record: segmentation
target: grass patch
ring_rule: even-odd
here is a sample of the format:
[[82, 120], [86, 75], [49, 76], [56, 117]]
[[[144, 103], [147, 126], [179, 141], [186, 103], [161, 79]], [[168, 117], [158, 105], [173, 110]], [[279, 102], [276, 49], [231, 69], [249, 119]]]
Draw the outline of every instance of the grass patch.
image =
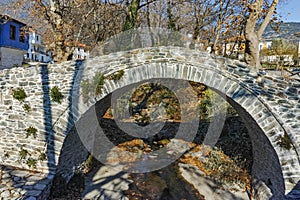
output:
[[23, 107], [23, 109], [27, 112], [28, 112], [32, 109], [31, 108], [28, 104], [24, 104]]
[[287, 149], [285, 150], [290, 150], [292, 147], [292, 142], [290, 138], [287, 133], [283, 133], [285, 134], [283, 136], [279, 136], [276, 141], [277, 141], [277, 144], [282, 148]]
[[51, 99], [55, 102], [59, 103], [60, 104], [62, 99], [64, 98], [63, 94], [62, 94], [57, 86], [55, 86], [51, 89], [50, 93]]
[[19, 150], [19, 155], [20, 159], [25, 159], [28, 154], [29, 154], [28, 150], [27, 150], [22, 147], [21, 148], [20, 152]]
[[46, 154], [41, 152], [39, 155], [38, 159], [39, 161], [43, 161], [47, 160], [47, 158]]
[[125, 70], [121, 70], [117, 72], [116, 72], [106, 78], [110, 80], [118, 81], [123, 77], [125, 72], [123, 71]]
[[231, 159], [220, 150], [216, 148], [211, 150], [201, 146], [197, 145], [192, 152], [206, 152], [201, 158], [196, 156], [194, 157], [189, 153], [185, 154], [181, 159], [180, 157], [180, 162], [193, 165], [200, 169], [202, 171], [209, 177], [220, 183], [227, 185], [232, 185], [237, 184], [242, 188], [246, 188], [250, 191], [250, 178], [246, 170], [241, 168]]
[[27, 165], [31, 168], [36, 168], [37, 160], [33, 158], [28, 158], [26, 162]]
[[32, 127], [27, 127], [29, 128], [25, 129], [26, 133], [26, 138], [27, 138], [32, 135], [35, 139], [36, 138], [37, 130], [37, 129], [31, 126]]
[[25, 89], [19, 88], [15, 90], [13, 90], [13, 98], [17, 99], [18, 101], [23, 102], [27, 96], [26, 92], [23, 90]]

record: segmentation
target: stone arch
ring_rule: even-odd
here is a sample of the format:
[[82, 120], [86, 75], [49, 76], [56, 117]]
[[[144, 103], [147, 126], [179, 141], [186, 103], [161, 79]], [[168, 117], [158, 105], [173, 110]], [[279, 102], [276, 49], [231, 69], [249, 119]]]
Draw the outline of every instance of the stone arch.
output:
[[[283, 148], [278, 145], [278, 138], [287, 133], [290, 137], [293, 132], [289, 132], [282, 119], [278, 117], [278, 113], [274, 112], [266, 101], [262, 96], [262, 86], [256, 82], [257, 74], [256, 75], [248, 70], [241, 63], [221, 58], [217, 59], [202, 53], [178, 48], [155, 48], [153, 49], [143, 49], [139, 51], [126, 52], [104, 56], [87, 62], [82, 68], [86, 77], [92, 77], [95, 72], [99, 71], [105, 75], [110, 75], [120, 70], [124, 70], [125, 74], [120, 81], [106, 80], [104, 85], [103, 94], [99, 96], [91, 96], [86, 104], [83, 102], [81, 93], [72, 97], [76, 99], [76, 106], [73, 108], [75, 123], [77, 123], [100, 101], [118, 89], [133, 84], [153, 79], [164, 78], [180, 79], [203, 83], [218, 92], [222, 91], [228, 99], [228, 101], [239, 113], [245, 121], [248, 128], [251, 139], [256, 148], [254, 153], [256, 164], [254, 167], [255, 181], [254, 179], [255, 188], [258, 197], [280, 199], [293, 188], [300, 178], [299, 169], [298, 144], [293, 143], [293, 147], [289, 150]], [[147, 55], [153, 51], [156, 53]], [[83, 77], [79, 77], [79, 83]], [[271, 158], [266, 159], [267, 155]]]

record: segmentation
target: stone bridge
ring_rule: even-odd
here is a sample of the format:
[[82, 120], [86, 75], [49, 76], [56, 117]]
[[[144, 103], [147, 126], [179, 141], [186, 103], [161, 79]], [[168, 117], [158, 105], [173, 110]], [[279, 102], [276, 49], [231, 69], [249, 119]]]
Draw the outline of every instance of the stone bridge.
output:
[[[82, 62], [68, 62], [46, 66], [34, 66], [0, 71], [0, 164], [13, 166], [33, 170], [29, 166], [33, 159], [36, 166], [34, 170], [45, 173], [55, 173], [66, 137], [74, 125], [80, 123], [95, 106], [102, 107], [103, 111], [109, 107], [109, 95], [121, 88], [148, 80], [160, 78], [166, 78], [186, 80], [203, 83], [219, 93], [225, 95], [228, 102], [235, 108], [247, 127], [253, 148], [253, 172], [252, 183], [256, 196], [261, 198], [284, 199], [285, 196], [296, 199], [300, 198], [299, 188], [300, 174], [300, 83], [286, 80], [280, 77], [272, 77], [262, 71], [256, 72], [249, 70], [246, 65], [238, 61], [219, 57], [213, 57], [208, 54], [184, 48], [174, 47], [152, 47], [123, 52], [119, 52], [101, 56]], [[124, 74], [118, 81], [111, 78], [105, 78], [101, 95], [86, 94], [79, 85], [84, 80], [93, 78], [99, 72], [106, 77], [110, 77], [122, 70]], [[56, 85], [64, 96], [60, 104], [51, 100], [51, 89]], [[13, 98], [14, 91], [21, 88], [28, 94], [23, 103]], [[26, 131], [30, 126], [32, 130], [37, 130], [36, 134]], [[93, 128], [87, 127], [88, 132]]]

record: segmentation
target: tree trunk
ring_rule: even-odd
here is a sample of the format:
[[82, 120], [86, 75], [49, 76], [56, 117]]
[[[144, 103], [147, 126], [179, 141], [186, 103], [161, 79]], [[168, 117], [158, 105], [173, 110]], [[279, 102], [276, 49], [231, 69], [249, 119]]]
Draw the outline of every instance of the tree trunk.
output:
[[[264, 0], [257, 0], [250, 6], [249, 7], [249, 15], [246, 20], [245, 34], [246, 42], [245, 56], [245, 60], [248, 64], [252, 66], [257, 70], [262, 68], [261, 64], [260, 63], [259, 50], [258, 45], [259, 47], [259, 42], [265, 29], [271, 20], [272, 16], [274, 13], [279, 0], [273, 0], [271, 5], [267, 9], [263, 8], [264, 2]], [[259, 27], [257, 27], [258, 22], [261, 20], [260, 16], [263, 11], [266, 12], [266, 13]]]
[[259, 13], [262, 8], [262, 2], [259, 1], [261, 0], [259, 0], [253, 4], [251, 8], [249, 8], [249, 12], [250, 12], [249, 16], [246, 21], [245, 32], [245, 37], [246, 41], [245, 46], [245, 59], [246, 63], [253, 67], [253, 68], [257, 70], [261, 68], [260, 60], [259, 55], [259, 48], [258, 50], [259, 42], [259, 36], [257, 31], [256, 24], [259, 18]]
[[221, 29], [221, 23], [219, 20], [218, 22], [216, 34], [215, 40], [212, 47], [212, 53], [215, 54], [216, 53], [218, 49], [217, 46], [219, 41]]
[[253, 67], [257, 70], [261, 68], [259, 53], [259, 49], [258, 48], [259, 44], [259, 40], [256, 33], [254, 32], [247, 32], [247, 29], [246, 31], [246, 36], [245, 59], [246, 63]]
[[55, 0], [50, 0], [50, 7], [49, 11], [45, 6], [45, 11], [46, 19], [52, 27], [52, 28], [54, 32], [55, 39], [52, 44], [53, 54], [53, 59], [56, 63], [57, 62], [67, 61], [69, 56], [73, 53], [72, 49], [71, 47], [68, 51], [67, 49], [67, 45], [65, 40], [64, 31], [64, 22], [62, 10], [64, 8], [60, 7], [62, 6], [59, 1]]
[[[213, 53], [215, 54], [217, 50], [217, 46], [219, 41], [221, 31], [223, 20], [223, 1], [221, 0], [220, 3], [219, 13], [217, 23], [216, 31], [216, 35], [214, 43], [212, 49]], [[228, 6], [227, 4], [226, 8]], [[226, 49], [225, 50], [226, 52]]]
[[130, 4], [128, 5], [127, 12], [123, 29], [123, 31], [125, 31], [129, 30], [133, 28], [136, 28], [137, 24], [138, 11], [139, 9], [140, 4], [140, 0], [132, 0]]
[[60, 44], [62, 43], [60, 41], [59, 43], [54, 45], [53, 52], [53, 60], [56, 62], [61, 62], [69, 60], [74, 50], [74, 47], [68, 47], [64, 44]]

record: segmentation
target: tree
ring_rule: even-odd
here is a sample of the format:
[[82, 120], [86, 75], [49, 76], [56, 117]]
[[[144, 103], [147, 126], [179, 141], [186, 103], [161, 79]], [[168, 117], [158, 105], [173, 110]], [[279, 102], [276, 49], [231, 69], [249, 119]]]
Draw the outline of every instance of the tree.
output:
[[249, 65], [254, 67], [256, 70], [261, 68], [260, 60], [259, 55], [259, 48], [258, 50], [259, 42], [260, 40], [264, 31], [271, 20], [274, 13], [275, 13], [277, 4], [278, 4], [279, 0], [272, 0], [270, 5], [268, 1], [262, 0], [256, 0], [254, 1], [245, 1], [247, 6], [248, 14], [246, 17], [245, 34], [246, 45], [245, 52], [245, 60]]
[[216, 23], [214, 31], [215, 33], [215, 37], [212, 49], [212, 53], [215, 53], [217, 50], [217, 48], [221, 34], [222, 30], [226, 24], [225, 22], [227, 22], [229, 16], [233, 14], [234, 10], [231, 6], [234, 5], [232, 0], [220, 0], [218, 1], [217, 2], [217, 16]]
[[265, 60], [269, 60], [266, 58], [271, 58], [273, 59], [269, 59], [271, 63], [276, 64], [276, 70], [279, 70], [280, 67], [283, 71], [283, 66], [289, 65], [293, 65], [297, 64], [298, 56], [298, 46], [297, 42], [284, 39], [274, 39], [270, 48], [269, 49], [265, 48], [264, 47], [261, 51], [261, 55], [264, 61]]
[[192, 5], [192, 21], [191, 25], [193, 37], [193, 41], [194, 43], [200, 39], [206, 39], [206, 37], [203, 37], [204, 28], [211, 24], [212, 24], [213, 18], [213, 17], [215, 14], [214, 8], [215, 4], [214, 2], [206, 1], [195, 1]]
[[32, 26], [43, 25], [37, 28], [40, 32], [44, 32], [43, 37], [46, 39], [48, 47], [52, 50], [55, 61], [63, 61], [68, 59], [74, 47], [79, 43], [83, 43], [92, 48], [98, 43], [100, 44], [108, 38], [121, 32], [144, 26], [167, 28], [186, 34], [192, 35], [193, 39], [193, 44], [198, 43], [204, 43], [206, 48], [210, 44], [212, 48], [212, 53], [216, 51], [218, 46], [225, 43], [233, 38], [236, 38], [236, 45], [240, 44], [245, 35], [246, 40], [246, 62], [256, 68], [260, 68], [258, 47], [258, 43], [267, 25], [272, 19], [277, 4], [279, 0], [273, 0], [271, 4], [267, 3], [272, 0], [215, 0], [210, 1], [202, 0], [188, 0], [184, 1], [176, 0], [81, 0], [31, 0], [27, 1], [19, 0], [11, 1], [1, 0], [6, 1], [4, 6], [0, 6], [0, 10], [8, 6], [13, 13], [25, 13], [26, 18]]
[[[127, 8], [127, 10], [125, 20], [123, 27], [123, 31], [126, 31], [131, 29], [136, 28], [139, 26], [138, 21], [139, 21], [138, 16], [140, 10], [145, 7], [148, 6], [153, 3], [157, 1], [155, 0], [144, 0], [146, 1], [138, 0], [132, 0], [130, 1], [126, 0], [125, 4]], [[142, 13], [145, 14], [146, 14], [146, 12]]]
[[[0, 10], [3, 10], [6, 6], [10, 8], [9, 14], [10, 14], [15, 18], [20, 19], [40, 32], [46, 42], [48, 48], [52, 51], [54, 60], [59, 62], [67, 60], [71, 57], [73, 50], [79, 43], [83, 43], [91, 48], [97, 44], [97, 42], [102, 42], [108, 37], [121, 31], [124, 16], [124, 7], [120, 4], [112, 3], [108, 1], [98, 0], [71, 0], [67, 1], [61, 0], [31, 0], [27, 1], [20, 0], [6, 1], [4, 6], [0, 6]], [[21, 16], [17, 13], [22, 13], [22, 16]]]

